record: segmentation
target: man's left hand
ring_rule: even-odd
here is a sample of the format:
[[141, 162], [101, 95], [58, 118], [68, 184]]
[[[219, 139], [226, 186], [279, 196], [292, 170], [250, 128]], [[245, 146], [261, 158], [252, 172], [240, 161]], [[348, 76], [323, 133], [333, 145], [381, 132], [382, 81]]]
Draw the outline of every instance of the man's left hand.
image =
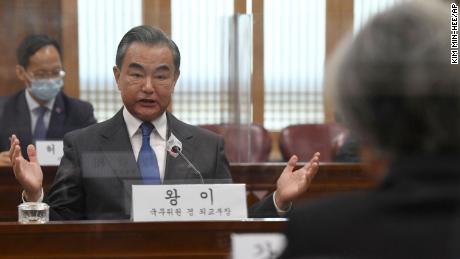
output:
[[11, 166], [11, 160], [10, 162], [9, 152], [7, 151], [3, 151], [5, 152], [0, 152], [0, 166], [3, 167], [7, 167]]
[[275, 200], [277, 207], [282, 209], [288, 207], [291, 202], [298, 197], [308, 189], [312, 180], [316, 174], [318, 170], [319, 166], [319, 158], [320, 154], [318, 151], [307, 164], [299, 169], [294, 171], [294, 169], [298, 160], [298, 157], [294, 155], [290, 158], [287, 165], [284, 169], [281, 175], [277, 181], [277, 188], [275, 198]]

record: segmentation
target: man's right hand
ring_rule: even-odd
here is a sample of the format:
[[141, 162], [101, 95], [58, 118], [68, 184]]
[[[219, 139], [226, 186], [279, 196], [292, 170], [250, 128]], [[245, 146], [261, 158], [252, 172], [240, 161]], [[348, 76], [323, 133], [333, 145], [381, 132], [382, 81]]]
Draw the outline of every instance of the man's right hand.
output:
[[29, 161], [22, 156], [19, 139], [13, 134], [11, 138], [9, 154], [13, 170], [16, 178], [21, 185], [24, 189], [25, 193], [25, 199], [28, 201], [36, 201], [41, 197], [42, 191], [43, 173], [37, 159], [35, 147], [32, 145], [27, 146], [27, 153], [29, 157]]

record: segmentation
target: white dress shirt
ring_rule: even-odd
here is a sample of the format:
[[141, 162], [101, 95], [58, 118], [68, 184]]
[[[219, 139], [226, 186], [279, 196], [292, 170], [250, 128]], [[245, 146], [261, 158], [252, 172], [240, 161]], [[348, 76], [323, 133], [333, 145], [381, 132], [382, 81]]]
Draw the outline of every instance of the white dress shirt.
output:
[[[150, 145], [155, 153], [158, 163], [160, 174], [160, 179], [162, 183], [164, 178], [165, 173], [166, 157], [167, 124], [167, 120], [166, 113], [163, 113], [160, 117], [152, 121], [151, 122], [155, 127], [150, 136]], [[124, 107], [123, 110], [123, 117], [126, 124], [129, 137], [136, 161], [137, 161], [138, 157], [142, 144], [142, 133], [139, 127], [144, 122], [136, 118]]]
[[[31, 127], [32, 137], [34, 134], [35, 126], [37, 122], [39, 116], [37, 108], [39, 108], [40, 104], [36, 101], [33, 98], [27, 89], [25, 91], [25, 96], [29, 111], [31, 122]], [[52, 109], [55, 102], [55, 98], [53, 98], [53, 99], [45, 103], [44, 106], [48, 108], [43, 118], [47, 129], [49, 128], [49, 126], [51, 114]]]

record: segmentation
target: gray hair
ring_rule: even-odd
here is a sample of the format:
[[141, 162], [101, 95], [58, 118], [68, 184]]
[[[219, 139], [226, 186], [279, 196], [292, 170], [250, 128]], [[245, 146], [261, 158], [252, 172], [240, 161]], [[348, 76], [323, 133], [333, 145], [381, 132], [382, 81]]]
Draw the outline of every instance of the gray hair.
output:
[[355, 38], [343, 43], [336, 59], [336, 70], [333, 81], [339, 111], [344, 120], [362, 141], [373, 146], [387, 154], [402, 155], [451, 153], [460, 150], [460, 72], [457, 65], [450, 65], [450, 6], [437, 1], [409, 2], [398, 5], [374, 17], [359, 33]]
[[142, 25], [133, 28], [126, 33], [121, 40], [118, 46], [117, 50], [116, 59], [116, 63], [117, 67], [121, 69], [124, 57], [129, 46], [131, 43], [138, 42], [151, 45], [164, 45], [168, 47], [171, 51], [173, 56], [173, 60], [176, 72], [180, 72], [180, 54], [179, 50], [177, 46], [164, 32], [157, 28], [152, 26], [146, 25]]

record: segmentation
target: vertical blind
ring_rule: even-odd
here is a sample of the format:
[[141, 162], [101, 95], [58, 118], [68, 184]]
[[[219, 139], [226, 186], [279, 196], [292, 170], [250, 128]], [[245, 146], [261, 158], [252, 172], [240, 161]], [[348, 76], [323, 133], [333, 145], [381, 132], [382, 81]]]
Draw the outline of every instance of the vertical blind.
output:
[[[264, 127], [275, 131], [294, 123], [320, 123], [324, 122], [323, 107], [323, 82], [325, 51], [325, 34], [326, 0], [264, 0], [264, 74], [265, 96]], [[229, 82], [230, 58], [231, 30], [234, 0], [171, 0], [172, 18], [172, 37], [178, 45], [182, 55], [181, 74], [173, 96], [173, 110], [178, 117], [192, 124], [229, 122]], [[81, 98], [94, 104], [96, 118], [101, 121], [111, 117], [123, 105], [112, 74], [117, 44], [127, 30], [142, 23], [142, 0], [125, 1], [121, 0], [78, 0], [79, 65]], [[403, 0], [354, 0], [354, 30], [356, 31], [373, 15]]]
[[354, 0], [354, 31], [355, 33], [374, 15], [385, 10], [399, 2], [404, 1], [402, 0]]
[[171, 4], [172, 22], [172, 37], [180, 49], [182, 58], [181, 63], [181, 74], [173, 96], [173, 110], [175, 115], [187, 122], [193, 124], [204, 124], [228, 122], [229, 116], [228, 83], [229, 63], [229, 29], [233, 8], [233, 0], [172, 0]]
[[323, 80], [325, 53], [325, 32], [326, 0], [264, 0], [264, 52], [265, 62], [264, 67], [265, 95], [264, 127], [273, 130], [278, 130], [291, 124], [302, 123], [320, 123], [324, 122], [323, 105]]
[[95, 109], [95, 115], [98, 121], [103, 121], [113, 116], [122, 106], [120, 95], [113, 76], [112, 68], [115, 64], [116, 49], [118, 44], [122, 37], [129, 29], [142, 23], [142, 0], [132, 0], [128, 1], [122, 0], [78, 0], [78, 23], [79, 65], [80, 93], [80, 98], [92, 103]]

